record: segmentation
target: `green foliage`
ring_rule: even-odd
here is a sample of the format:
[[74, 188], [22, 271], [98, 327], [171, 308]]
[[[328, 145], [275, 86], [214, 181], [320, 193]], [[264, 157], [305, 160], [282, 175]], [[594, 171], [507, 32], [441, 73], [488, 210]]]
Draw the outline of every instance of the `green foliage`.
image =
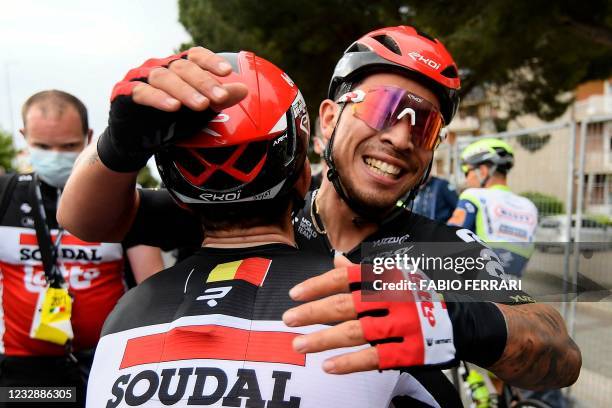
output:
[[17, 152], [13, 144], [13, 139], [11, 134], [1, 129], [0, 130], [0, 167], [6, 171], [10, 171], [14, 170], [13, 161], [16, 156]]
[[519, 194], [527, 198], [532, 201], [538, 210], [538, 214], [540, 218], [546, 216], [564, 213], [564, 206], [563, 202], [556, 197], [537, 192], [527, 192]]
[[191, 35], [194, 43], [218, 51], [252, 50], [284, 68], [300, 87], [307, 101], [312, 115], [316, 116], [319, 102], [324, 98], [333, 68], [344, 49], [363, 34], [374, 28], [402, 24], [411, 24], [441, 39], [454, 56], [465, 75], [461, 90], [465, 95], [476, 86], [482, 85], [491, 89], [502, 89], [505, 95], [510, 95], [511, 117], [528, 111], [549, 120], [563, 113], [571, 99], [560, 96], [587, 80], [608, 78], [612, 73], [612, 3], [607, 0], [580, 2], [533, 0], [528, 2], [511, 0], [411, 0], [408, 7], [405, 1], [333, 0], [299, 0], [288, 2], [264, 0], [246, 2], [241, 0], [179, 0], [180, 21]]
[[531, 152], [534, 152], [540, 149], [549, 142], [550, 138], [551, 138], [550, 134], [538, 135], [529, 134], [527, 135], [522, 135], [517, 138], [518, 142], [522, 147]]
[[[297, 83], [307, 102], [312, 118], [316, 117], [319, 102], [326, 97], [328, 82], [335, 65], [344, 50], [356, 39], [365, 33], [378, 27], [403, 23], [398, 10], [402, 2], [386, 0], [373, 2], [368, 0], [300, 0], [283, 2], [268, 0], [247, 2], [240, 0], [179, 0], [180, 20], [192, 37], [194, 44], [204, 46], [219, 52], [224, 51], [250, 50], [278, 65]], [[184, 49], [191, 44], [183, 44]]]
[[153, 177], [150, 170], [148, 166], [144, 166], [139, 172], [137, 178], [137, 183], [145, 188], [155, 188], [159, 187], [159, 181]]
[[612, 226], [612, 218], [604, 214], [588, 214], [583, 218], [592, 220], [604, 225], [611, 226]]

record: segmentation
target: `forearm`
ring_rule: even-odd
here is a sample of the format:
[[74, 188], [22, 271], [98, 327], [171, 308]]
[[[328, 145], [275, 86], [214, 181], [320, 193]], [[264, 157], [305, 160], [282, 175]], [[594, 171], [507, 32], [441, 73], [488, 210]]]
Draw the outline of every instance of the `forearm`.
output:
[[548, 305], [540, 304], [530, 304], [510, 306], [498, 304], [506, 320], [508, 335], [506, 345], [501, 358], [488, 369], [509, 384], [535, 390], [566, 387], [574, 383], [578, 377], [581, 365], [581, 354], [579, 348], [569, 336], [562, 318], [557, 311]]
[[163, 259], [159, 248], [145, 245], [139, 245], [130, 248], [126, 251], [135, 280], [138, 285], [152, 275], [164, 269]]
[[138, 206], [138, 194], [135, 188], [137, 173], [120, 173], [110, 170], [100, 161], [95, 144], [91, 144], [82, 153], [76, 163], [62, 195], [57, 214], [58, 222], [69, 231], [82, 239], [90, 241], [121, 241], [133, 222]]

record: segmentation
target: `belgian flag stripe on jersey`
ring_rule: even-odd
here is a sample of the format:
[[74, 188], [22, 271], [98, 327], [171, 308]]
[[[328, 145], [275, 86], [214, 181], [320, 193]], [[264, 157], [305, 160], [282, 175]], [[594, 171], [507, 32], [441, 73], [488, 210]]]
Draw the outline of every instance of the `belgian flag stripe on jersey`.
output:
[[180, 360], [209, 359], [279, 363], [305, 366], [305, 355], [292, 350], [292, 341], [299, 334], [286, 332], [253, 331], [216, 325], [194, 325], [175, 328], [168, 332], [135, 338], [128, 340], [119, 369], [145, 364], [165, 362]]
[[210, 273], [206, 281], [207, 283], [238, 279], [246, 281], [256, 286], [261, 286], [264, 280], [271, 263], [271, 260], [263, 258], [249, 258], [243, 260], [225, 263], [217, 265]]

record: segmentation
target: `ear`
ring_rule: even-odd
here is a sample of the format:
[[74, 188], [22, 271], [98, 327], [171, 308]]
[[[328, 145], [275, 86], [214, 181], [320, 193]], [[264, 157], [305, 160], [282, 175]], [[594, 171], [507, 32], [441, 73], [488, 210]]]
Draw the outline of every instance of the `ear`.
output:
[[490, 167], [484, 164], [480, 164], [479, 167], [480, 174], [483, 179], [489, 176], [490, 176]]
[[339, 105], [329, 99], [325, 99], [321, 104], [319, 110], [319, 121], [323, 144], [327, 145], [338, 119]]
[[91, 142], [93, 134], [93, 130], [92, 129], [88, 129], [86, 137], [87, 137], [86, 145], [89, 145]]

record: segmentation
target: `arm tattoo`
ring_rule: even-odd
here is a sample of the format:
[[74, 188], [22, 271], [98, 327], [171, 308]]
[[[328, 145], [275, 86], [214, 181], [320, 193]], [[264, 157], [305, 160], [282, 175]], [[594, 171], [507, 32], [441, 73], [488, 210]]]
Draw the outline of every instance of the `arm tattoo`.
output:
[[563, 320], [559, 313], [550, 306], [542, 304], [529, 304], [512, 306], [497, 304], [506, 319], [508, 330], [507, 343], [501, 358], [489, 369], [502, 379], [510, 384], [530, 389], [545, 389], [566, 387], [574, 383], [578, 377], [581, 365], [581, 353], [578, 347], [568, 334]]

